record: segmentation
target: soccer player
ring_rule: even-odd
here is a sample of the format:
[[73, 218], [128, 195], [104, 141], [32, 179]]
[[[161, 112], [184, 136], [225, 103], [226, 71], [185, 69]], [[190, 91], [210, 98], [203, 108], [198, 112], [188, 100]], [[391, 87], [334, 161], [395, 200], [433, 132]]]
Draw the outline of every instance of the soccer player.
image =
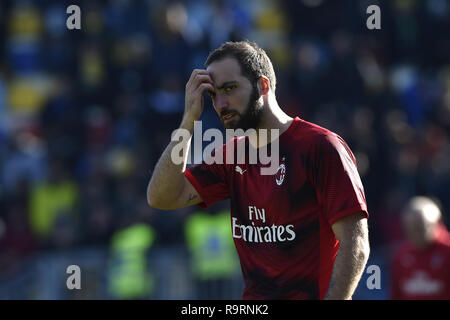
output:
[[[367, 220], [368, 214], [363, 187], [357, 171], [355, 158], [343, 139], [331, 131], [296, 117], [292, 118], [283, 112], [275, 99], [276, 79], [272, 64], [266, 53], [255, 43], [245, 41], [241, 42], [227, 42], [210, 54], [205, 64], [207, 70], [195, 69], [186, 85], [185, 110], [180, 128], [193, 132], [194, 122], [199, 119], [203, 111], [202, 92], [208, 92], [213, 102], [213, 106], [226, 129], [278, 129], [280, 136], [275, 140], [271, 135], [269, 142], [277, 141], [279, 146], [279, 168], [274, 175], [263, 175], [260, 170], [263, 164], [203, 163], [186, 168], [186, 162], [176, 165], [171, 159], [172, 149], [181, 142], [172, 141], [168, 146], [157, 163], [147, 189], [147, 199], [150, 206], [168, 210], [194, 205], [205, 208], [216, 202], [229, 198], [231, 202], [231, 227], [245, 282], [244, 299], [351, 299], [368, 259], [369, 249]], [[246, 148], [263, 148], [264, 142], [251, 136], [233, 138], [227, 144], [245, 140]], [[223, 152], [225, 160], [227, 150], [225, 146], [216, 152]]]
[[402, 221], [408, 240], [397, 249], [392, 262], [391, 286], [391, 298], [397, 300], [417, 300], [436, 299], [450, 300], [450, 240], [448, 232], [441, 219], [441, 211], [434, 201], [429, 198], [421, 196], [418, 196], [411, 199], [403, 212]]

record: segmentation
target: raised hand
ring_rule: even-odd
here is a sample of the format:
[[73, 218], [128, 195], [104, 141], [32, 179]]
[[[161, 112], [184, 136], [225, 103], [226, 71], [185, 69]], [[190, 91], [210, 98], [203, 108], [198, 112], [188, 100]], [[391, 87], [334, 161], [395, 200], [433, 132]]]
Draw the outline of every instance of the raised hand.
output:
[[185, 98], [185, 104], [184, 121], [195, 121], [199, 119], [203, 111], [204, 102], [202, 94], [205, 90], [214, 91], [213, 82], [207, 70], [199, 69], [194, 69], [186, 85]]

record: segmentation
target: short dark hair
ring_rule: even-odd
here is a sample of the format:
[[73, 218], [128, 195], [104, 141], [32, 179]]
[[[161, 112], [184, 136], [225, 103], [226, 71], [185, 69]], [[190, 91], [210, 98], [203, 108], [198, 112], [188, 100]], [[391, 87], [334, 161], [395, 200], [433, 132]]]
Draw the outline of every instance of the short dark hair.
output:
[[221, 60], [227, 57], [231, 57], [236, 59], [240, 66], [242, 74], [249, 79], [253, 86], [256, 87], [256, 81], [262, 76], [269, 78], [271, 89], [275, 94], [276, 84], [276, 78], [272, 63], [266, 52], [255, 43], [245, 40], [246, 41], [232, 42], [226, 42], [209, 54], [204, 66], [208, 67], [212, 62]]

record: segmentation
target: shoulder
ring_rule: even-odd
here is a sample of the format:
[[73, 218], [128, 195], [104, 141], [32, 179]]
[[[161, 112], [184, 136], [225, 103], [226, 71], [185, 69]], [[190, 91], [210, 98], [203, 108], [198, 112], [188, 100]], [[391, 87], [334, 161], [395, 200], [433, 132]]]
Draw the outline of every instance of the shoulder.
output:
[[447, 269], [450, 268], [450, 242], [446, 239], [440, 238], [442, 239], [437, 239], [436, 242], [433, 252], [433, 259], [439, 259], [437, 260], [443, 259]]
[[436, 240], [437, 245], [440, 251], [444, 252], [449, 259], [450, 257], [450, 238], [446, 237], [442, 237], [442, 238]]
[[313, 123], [304, 120], [299, 120], [302, 122], [297, 127], [295, 131], [294, 138], [295, 143], [302, 147], [302, 149], [306, 152], [316, 156], [322, 156], [325, 154], [335, 155], [342, 154], [349, 154], [353, 158], [354, 158], [350, 148], [344, 139], [336, 133], [328, 129]]
[[339, 140], [344, 141], [339, 135], [332, 131], [319, 125], [297, 118], [296, 119], [296, 125], [294, 129], [291, 134], [295, 141], [300, 141], [303, 143], [312, 143], [310, 144], [324, 143], [326, 144], [330, 142], [334, 143], [334, 142]]

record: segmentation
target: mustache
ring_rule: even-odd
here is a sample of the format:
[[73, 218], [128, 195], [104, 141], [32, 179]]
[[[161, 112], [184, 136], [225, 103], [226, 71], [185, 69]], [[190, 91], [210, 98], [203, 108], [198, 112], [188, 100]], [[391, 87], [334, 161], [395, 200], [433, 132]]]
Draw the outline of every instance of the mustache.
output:
[[220, 113], [220, 117], [223, 117], [229, 114], [233, 114], [234, 113], [239, 115], [239, 112], [238, 112], [234, 110], [225, 110]]

